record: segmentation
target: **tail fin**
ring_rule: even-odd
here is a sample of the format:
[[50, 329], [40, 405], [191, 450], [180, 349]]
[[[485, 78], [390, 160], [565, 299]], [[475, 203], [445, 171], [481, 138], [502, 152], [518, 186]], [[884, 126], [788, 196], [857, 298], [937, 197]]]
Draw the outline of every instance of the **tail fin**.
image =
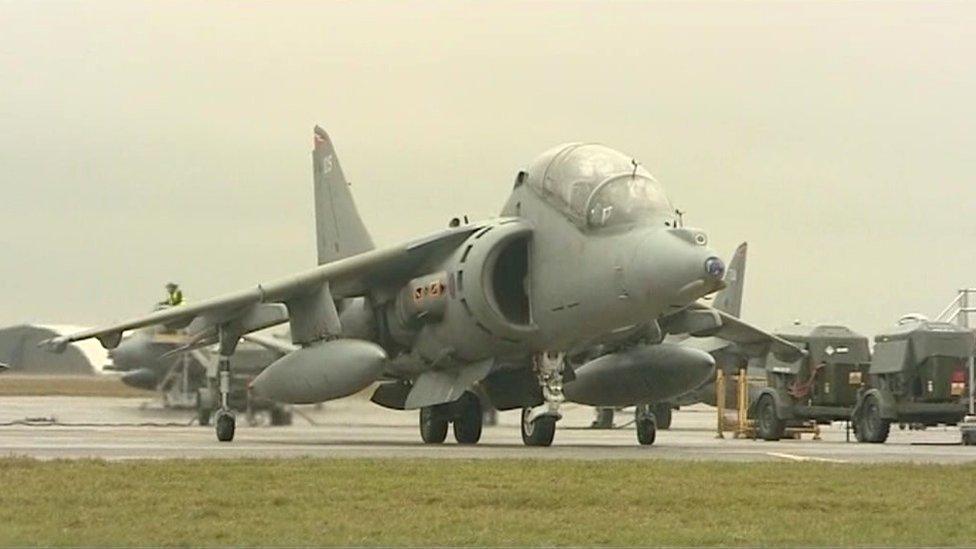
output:
[[315, 126], [314, 133], [313, 168], [318, 260], [319, 265], [374, 249], [372, 240], [359, 215], [329, 136], [321, 127]]
[[716, 309], [736, 317], [740, 317], [744, 289], [747, 248], [747, 243], [744, 242], [738, 246], [727, 268], [726, 277], [727, 287], [715, 295], [712, 306]]

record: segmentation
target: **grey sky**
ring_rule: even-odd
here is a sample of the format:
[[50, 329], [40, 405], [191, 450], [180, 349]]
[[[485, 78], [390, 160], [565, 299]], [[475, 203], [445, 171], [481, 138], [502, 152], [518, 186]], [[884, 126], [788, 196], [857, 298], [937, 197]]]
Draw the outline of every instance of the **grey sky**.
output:
[[871, 334], [910, 310], [935, 314], [961, 286], [976, 285], [976, 125], [976, 6], [964, 3], [631, 3], [137, 2], [21, 2], [0, 3], [0, 326], [25, 320], [94, 324], [144, 313], [168, 279], [179, 281], [194, 300], [308, 268], [315, 262], [310, 167], [311, 127], [319, 122], [331, 132], [364, 218], [381, 245], [442, 227], [454, 213], [482, 217], [498, 213], [517, 170], [543, 149], [568, 140], [599, 141], [634, 155], [664, 184], [690, 224], [704, 228], [726, 256], [742, 239], [751, 242], [744, 316], [772, 328], [794, 319], [843, 322]]

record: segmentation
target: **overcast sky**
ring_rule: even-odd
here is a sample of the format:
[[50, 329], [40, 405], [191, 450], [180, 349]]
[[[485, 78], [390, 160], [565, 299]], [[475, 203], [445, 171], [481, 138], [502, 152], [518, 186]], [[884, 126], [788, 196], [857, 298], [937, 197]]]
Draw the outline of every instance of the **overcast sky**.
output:
[[707, 230], [715, 247], [727, 257], [741, 240], [750, 242], [744, 317], [771, 329], [793, 320], [843, 322], [867, 334], [876, 333], [908, 311], [936, 314], [960, 286], [976, 285], [976, 5], [969, 3], [753, 3], [265, 2], [0, 1], [0, 326], [27, 321], [97, 324], [145, 313], [168, 279], [180, 282], [193, 301], [311, 267], [315, 259], [311, 193], [311, 128], [317, 122], [329, 129], [363, 216], [381, 246], [443, 227], [451, 216], [463, 213], [479, 218], [497, 215], [518, 169], [547, 147], [571, 140], [599, 141], [635, 156], [664, 184], [690, 224]]

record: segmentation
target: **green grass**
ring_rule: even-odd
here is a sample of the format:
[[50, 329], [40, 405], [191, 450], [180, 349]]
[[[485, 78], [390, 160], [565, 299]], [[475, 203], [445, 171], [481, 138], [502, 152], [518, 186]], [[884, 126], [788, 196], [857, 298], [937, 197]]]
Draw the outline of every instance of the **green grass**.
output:
[[647, 461], [439, 460], [189, 460], [123, 462], [0, 460], [0, 545], [632, 545], [976, 545], [976, 466], [886, 465], [861, 466], [803, 463], [734, 463]]
[[152, 397], [154, 392], [137, 389], [126, 385], [117, 378], [106, 376], [58, 376], [20, 375], [7, 373], [0, 375], [0, 396], [84, 396], [107, 397]]

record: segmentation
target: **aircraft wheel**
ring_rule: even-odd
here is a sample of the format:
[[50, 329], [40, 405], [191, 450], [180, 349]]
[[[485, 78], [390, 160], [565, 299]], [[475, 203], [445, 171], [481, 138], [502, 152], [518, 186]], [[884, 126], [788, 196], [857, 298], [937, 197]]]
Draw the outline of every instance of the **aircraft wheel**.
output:
[[458, 414], [453, 423], [453, 429], [455, 438], [458, 443], [465, 444], [474, 444], [478, 442], [482, 433], [483, 421], [483, 416], [479, 399], [473, 392], [465, 392], [455, 405], [458, 409]]
[[656, 439], [657, 422], [655, 414], [651, 413], [649, 407], [642, 406], [638, 406], [635, 411], [635, 427], [638, 441], [640, 445], [653, 445]]
[[862, 415], [861, 428], [864, 432], [864, 437], [867, 442], [876, 443], [884, 443], [888, 437], [890, 430], [890, 420], [881, 417], [880, 404], [878, 398], [874, 395], [869, 395], [865, 401]]
[[213, 411], [209, 409], [198, 404], [197, 409], [197, 418], [199, 425], [204, 426], [209, 426], [211, 421], [212, 412]]
[[215, 423], [215, 427], [218, 441], [224, 442], [228, 442], [233, 440], [235, 432], [235, 418], [232, 414], [222, 411], [217, 414]]
[[521, 431], [523, 443], [527, 446], [550, 446], [553, 442], [556, 426], [556, 418], [551, 416], [541, 416], [530, 422], [528, 420], [531, 412], [531, 408], [524, 408], [522, 412], [521, 427]]
[[672, 414], [673, 410], [670, 403], [659, 403], [653, 406], [654, 415], [656, 422], [657, 429], [664, 430], [670, 429], [672, 421]]
[[270, 421], [272, 426], [287, 426], [292, 424], [293, 415], [291, 410], [283, 406], [275, 404], [271, 409], [270, 414]]
[[615, 413], [615, 409], [611, 407], [598, 407], [596, 410], [596, 416], [594, 420], [591, 424], [590, 428], [595, 429], [612, 429]]
[[777, 441], [783, 437], [785, 430], [785, 422], [779, 418], [777, 413], [774, 399], [768, 393], [761, 396], [757, 405], [758, 427], [758, 436], [764, 440], [771, 441]]
[[213, 414], [213, 400], [211, 390], [208, 388], [201, 388], [197, 390], [196, 400], [196, 408], [198, 423], [202, 426], [210, 426]]
[[448, 420], [443, 418], [441, 414], [438, 414], [433, 406], [420, 408], [420, 431], [423, 442], [427, 444], [439, 444], [444, 442], [446, 438], [448, 429]]

